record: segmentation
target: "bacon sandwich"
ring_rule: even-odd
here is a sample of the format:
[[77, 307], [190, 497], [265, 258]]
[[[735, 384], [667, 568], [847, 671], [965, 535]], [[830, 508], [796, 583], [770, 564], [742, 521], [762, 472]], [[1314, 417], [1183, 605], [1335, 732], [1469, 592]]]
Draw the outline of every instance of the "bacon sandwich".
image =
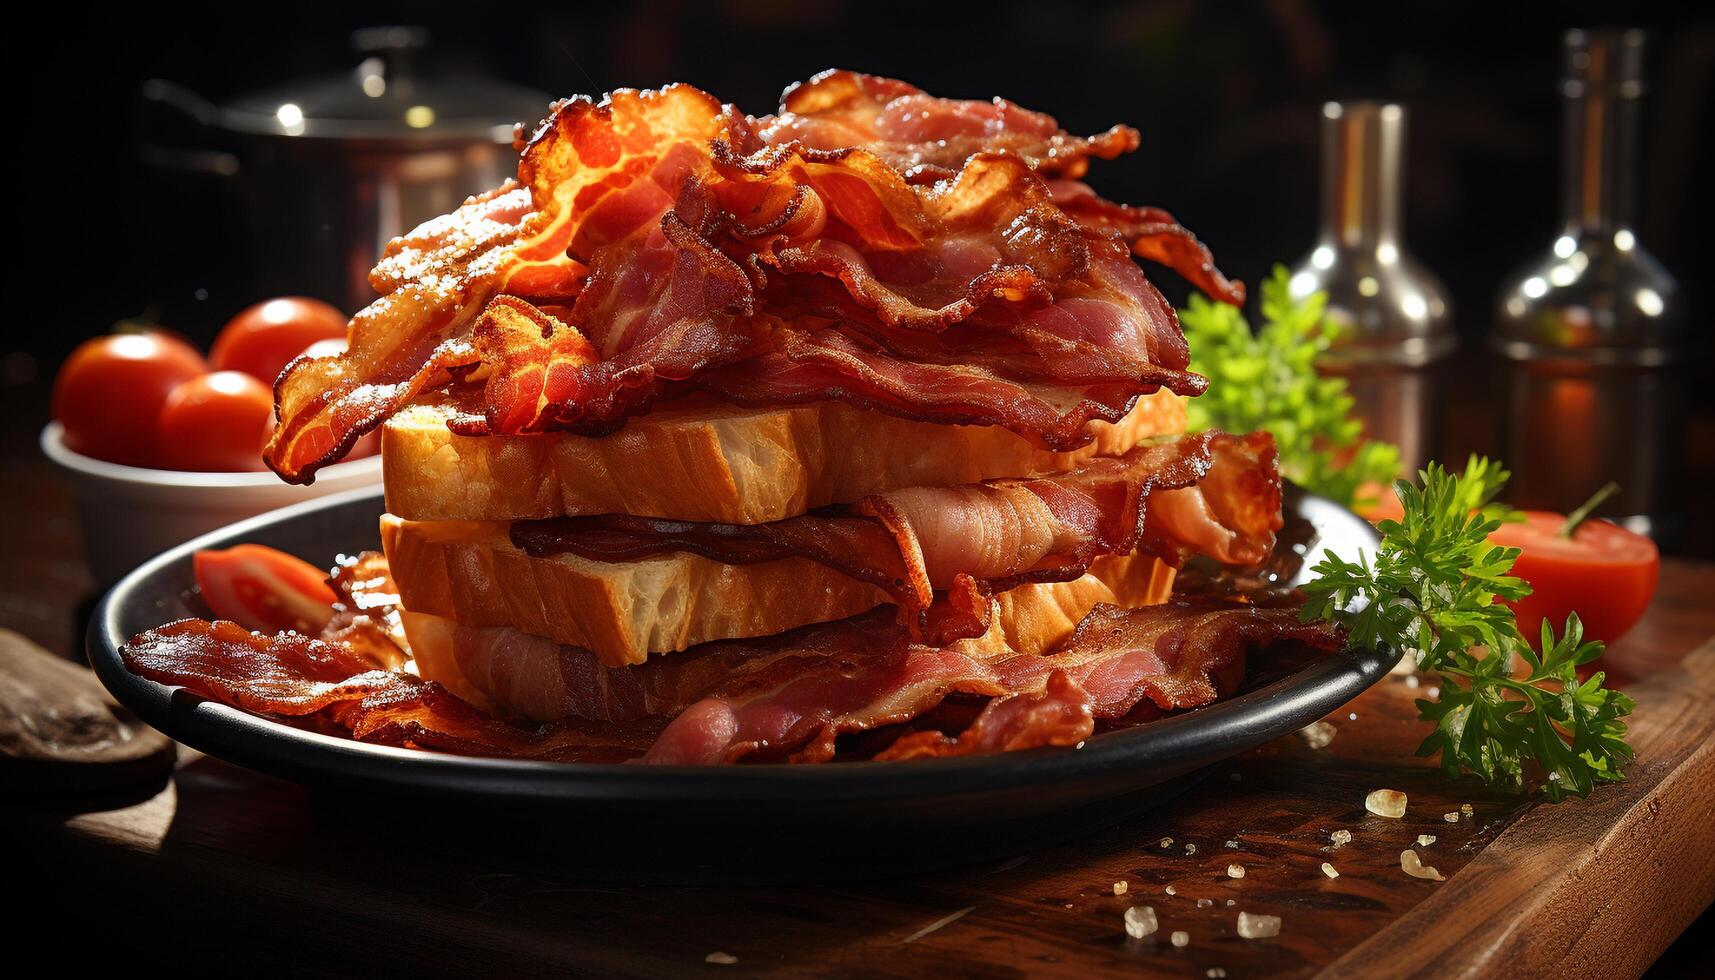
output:
[[1240, 567], [1263, 561], [1281, 524], [1279, 474], [1268, 434], [1185, 433], [1184, 399], [1203, 392], [1173, 310], [1134, 259], [1164, 264], [1216, 299], [1243, 302], [1200, 243], [1163, 210], [1110, 203], [1081, 181], [1091, 163], [1136, 149], [1139, 134], [1122, 125], [1086, 139], [1010, 102], [937, 99], [903, 82], [834, 70], [788, 89], [776, 114], [752, 117], [689, 85], [564, 101], [520, 141], [518, 178], [391, 243], [371, 279], [381, 298], [353, 319], [345, 354], [294, 362], [276, 384], [279, 424], [266, 456], [283, 479], [302, 482], [380, 426], [385, 476], [384, 548], [348, 580], [397, 596], [397, 629], [416, 672], [387, 671], [342, 637], [271, 639], [214, 629], [226, 663], [246, 658], [252, 679], [350, 669], [352, 681], [264, 699], [216, 661], [174, 661], [171, 628], [142, 635], [126, 652], [131, 663], [285, 716], [329, 715], [357, 737], [457, 751], [678, 763], [919, 757], [1076, 743], [1100, 730], [1211, 702], [1239, 685], [1248, 653], [1283, 639], [1332, 648], [1339, 638], [1274, 604], [1174, 597], [1175, 570], [1193, 555]]

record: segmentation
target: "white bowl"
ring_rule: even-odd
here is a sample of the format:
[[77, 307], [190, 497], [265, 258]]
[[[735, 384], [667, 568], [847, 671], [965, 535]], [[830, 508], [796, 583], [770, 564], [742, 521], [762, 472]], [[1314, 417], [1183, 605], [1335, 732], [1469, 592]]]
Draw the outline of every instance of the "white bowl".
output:
[[77, 506], [90, 567], [101, 584], [113, 582], [149, 558], [169, 548], [211, 530], [274, 509], [342, 491], [381, 483], [381, 456], [377, 455], [325, 467], [310, 486], [287, 484], [271, 471], [222, 473], [157, 470], [102, 461], [74, 452], [64, 445], [62, 424], [51, 421], [43, 430], [40, 442], [45, 455], [65, 472]]

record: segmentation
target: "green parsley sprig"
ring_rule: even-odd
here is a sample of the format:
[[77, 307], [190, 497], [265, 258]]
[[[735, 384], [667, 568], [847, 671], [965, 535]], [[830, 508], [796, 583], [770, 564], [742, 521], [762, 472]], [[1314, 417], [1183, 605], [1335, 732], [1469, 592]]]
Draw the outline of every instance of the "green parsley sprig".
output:
[[[1543, 790], [1550, 800], [1587, 795], [1597, 784], [1623, 780], [1622, 766], [1633, 758], [1623, 719], [1635, 705], [1624, 693], [1604, 688], [1601, 671], [1580, 684], [1575, 671], [1603, 654], [1601, 642], [1585, 642], [1577, 614], [1570, 615], [1559, 640], [1544, 622], [1539, 654], [1522, 638], [1511, 610], [1499, 601], [1528, 595], [1529, 584], [1509, 574], [1520, 550], [1491, 544], [1487, 539], [1513, 512], [1493, 502], [1509, 475], [1487, 459], [1472, 457], [1463, 475], [1452, 474], [1431, 462], [1415, 484], [1402, 480], [1394, 484], [1405, 515], [1378, 525], [1382, 539], [1372, 564], [1361, 554], [1355, 562], [1328, 554], [1312, 570], [1319, 577], [1304, 587], [1310, 598], [1301, 615], [1346, 624], [1351, 645], [1369, 647], [1387, 643], [1414, 657], [1419, 668], [1441, 674], [1439, 701], [1417, 700], [1420, 716], [1436, 725], [1419, 750], [1420, 756], [1438, 753], [1449, 777], [1470, 770], [1488, 783], [1522, 791], [1527, 760], [1534, 760], [1546, 775]], [[1515, 654], [1528, 670], [1521, 677], [1515, 669]]]
[[1254, 331], [1239, 309], [1193, 294], [1179, 316], [1192, 353], [1191, 369], [1211, 379], [1208, 392], [1188, 402], [1188, 427], [1192, 432], [1216, 427], [1230, 432], [1271, 431], [1277, 442], [1282, 473], [1305, 488], [1351, 507], [1374, 503], [1359, 496], [1365, 487], [1386, 487], [1400, 472], [1398, 449], [1387, 443], [1362, 439], [1362, 422], [1352, 415], [1353, 401], [1344, 378], [1319, 376], [1315, 367], [1318, 356], [1328, 350], [1340, 334], [1336, 325], [1325, 316], [1325, 295], [1319, 292], [1304, 298], [1292, 297], [1286, 267], [1277, 265], [1260, 289], [1261, 327]]

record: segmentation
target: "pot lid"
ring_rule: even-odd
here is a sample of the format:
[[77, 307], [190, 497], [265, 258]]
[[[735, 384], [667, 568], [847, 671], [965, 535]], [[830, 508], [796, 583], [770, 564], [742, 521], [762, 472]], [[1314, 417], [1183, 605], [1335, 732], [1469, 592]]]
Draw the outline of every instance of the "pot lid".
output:
[[509, 144], [514, 123], [533, 124], [545, 114], [549, 100], [545, 94], [468, 72], [440, 74], [420, 70], [430, 38], [425, 28], [392, 26], [360, 29], [352, 34], [352, 43], [361, 59], [353, 70], [295, 81], [236, 98], [219, 108], [220, 125], [241, 132], [292, 137], [387, 141], [481, 140]]

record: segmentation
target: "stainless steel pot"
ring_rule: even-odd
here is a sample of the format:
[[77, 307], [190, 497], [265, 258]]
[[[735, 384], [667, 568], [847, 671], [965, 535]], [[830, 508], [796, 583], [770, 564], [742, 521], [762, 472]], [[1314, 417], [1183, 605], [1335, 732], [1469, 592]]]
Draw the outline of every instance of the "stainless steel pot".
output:
[[[466, 197], [499, 184], [515, 171], [516, 156], [511, 147], [513, 123], [535, 123], [547, 110], [548, 98], [541, 93], [479, 76], [426, 74], [417, 70], [429, 41], [422, 28], [386, 27], [357, 30], [351, 39], [360, 61], [352, 71], [283, 84], [215, 105], [180, 85], [160, 79], [145, 83], [143, 99], [155, 111], [146, 125], [144, 158], [156, 167], [202, 172], [235, 184], [248, 212], [255, 286], [264, 294], [297, 293], [323, 297], [354, 311], [374, 298], [366, 277], [385, 242], [427, 219], [452, 210]], [[180, 146], [169, 146], [160, 136], [171, 116], [188, 122], [193, 132]]]

